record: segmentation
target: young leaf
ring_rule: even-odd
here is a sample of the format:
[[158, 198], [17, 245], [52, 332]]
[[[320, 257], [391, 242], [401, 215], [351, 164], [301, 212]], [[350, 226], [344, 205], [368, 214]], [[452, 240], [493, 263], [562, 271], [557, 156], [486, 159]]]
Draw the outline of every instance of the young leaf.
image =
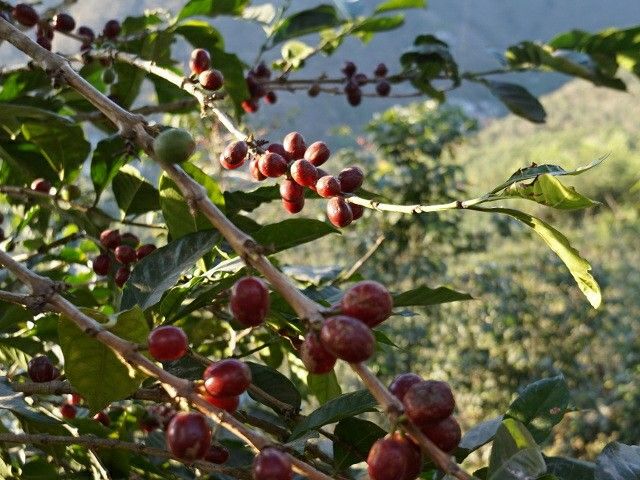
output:
[[321, 405], [334, 398], [340, 395], [342, 391], [337, 379], [335, 372], [333, 371], [324, 374], [313, 374], [309, 373], [307, 377], [307, 385], [310, 393], [315, 396], [318, 401]]
[[373, 422], [353, 417], [342, 419], [337, 425], [333, 432], [336, 438], [333, 443], [334, 459], [334, 466], [339, 470], [343, 470], [356, 463], [365, 461], [374, 442], [388, 433]]
[[533, 201], [546, 206], [558, 209], [572, 210], [581, 209], [597, 205], [600, 203], [588, 198], [577, 192], [574, 187], [567, 187], [554, 176], [548, 174], [544, 174], [534, 179], [531, 183], [518, 182], [511, 185], [495, 198], [495, 200], [503, 198], [521, 198]]
[[298, 12], [291, 16], [283, 19], [275, 26], [272, 32], [272, 42], [274, 45], [293, 38], [337, 26], [342, 23], [337, 14], [333, 6], [324, 4], [316, 7]]
[[506, 419], [502, 423], [496, 434], [491, 451], [487, 476], [488, 480], [533, 480], [546, 472], [546, 465], [539, 448], [531, 435], [524, 425], [513, 419]]
[[627, 480], [640, 478], [640, 446], [632, 445], [627, 445], [616, 442], [612, 442], [606, 446], [596, 460], [595, 480]]
[[112, 188], [117, 204], [124, 214], [139, 214], [160, 209], [159, 194], [157, 190], [149, 183], [144, 179], [137, 169], [129, 165], [124, 165], [113, 179]]
[[412, 290], [398, 294], [393, 295], [393, 303], [394, 307], [420, 306], [425, 306], [474, 299], [471, 295], [453, 290], [447, 287], [440, 286], [434, 289], [424, 286]]
[[388, 0], [376, 6], [375, 13], [380, 13], [392, 10], [402, 9], [419, 8], [426, 8], [427, 4], [427, 0]]
[[542, 105], [537, 98], [532, 95], [528, 90], [519, 85], [505, 82], [493, 81], [488, 80], [481, 82], [489, 88], [490, 92], [502, 102], [511, 112], [532, 122], [537, 123], [544, 123], [546, 118], [546, 113]]

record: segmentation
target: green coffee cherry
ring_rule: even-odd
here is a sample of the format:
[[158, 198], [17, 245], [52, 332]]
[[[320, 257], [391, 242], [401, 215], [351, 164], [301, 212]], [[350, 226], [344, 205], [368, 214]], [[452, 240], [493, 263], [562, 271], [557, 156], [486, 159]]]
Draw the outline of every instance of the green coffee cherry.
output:
[[160, 133], [155, 139], [153, 143], [154, 152], [159, 160], [169, 163], [184, 163], [194, 153], [196, 145], [194, 140], [190, 133], [183, 129], [175, 128], [171, 128]]

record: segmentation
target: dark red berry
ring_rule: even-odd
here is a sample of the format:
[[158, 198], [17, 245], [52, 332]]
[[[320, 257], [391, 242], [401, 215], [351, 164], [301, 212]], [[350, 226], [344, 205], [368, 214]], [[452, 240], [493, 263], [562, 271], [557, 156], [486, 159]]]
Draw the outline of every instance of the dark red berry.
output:
[[203, 399], [212, 405], [213, 405], [230, 413], [234, 413], [239, 405], [240, 397], [236, 395], [237, 396], [213, 396], [206, 393], [203, 395]]
[[52, 40], [54, 37], [54, 31], [50, 24], [46, 23], [41, 23], [37, 25], [36, 33], [37, 37], [44, 37], [49, 40]]
[[[323, 178], [321, 177], [329, 176], [329, 175], [326, 171], [321, 168], [317, 168], [318, 175], [318, 179]], [[316, 185], [308, 187], [312, 190], [315, 191], [316, 191]], [[317, 182], [316, 183], [317, 185]]]
[[64, 13], [59, 13], [54, 16], [52, 20], [52, 27], [56, 30], [63, 32], [70, 32], [75, 29], [76, 23], [74, 19], [71, 15]]
[[256, 77], [267, 80], [271, 77], [271, 70], [266, 66], [265, 62], [260, 62], [256, 67], [254, 73]]
[[356, 204], [350, 202], [349, 205], [352, 212], [353, 220], [354, 221], [355, 221], [362, 217], [364, 212], [364, 207], [360, 205]]
[[306, 144], [304, 139], [302, 135], [298, 132], [291, 132], [287, 134], [283, 141], [283, 146], [288, 155], [289, 159], [292, 160], [303, 159], [306, 149]]
[[455, 407], [455, 401], [451, 390], [448, 384], [441, 381], [427, 380], [412, 385], [406, 392], [403, 399], [403, 404], [407, 415], [412, 422], [421, 428], [450, 416], [453, 412]]
[[377, 440], [371, 448], [368, 455], [367, 464], [369, 476], [371, 480], [412, 480], [416, 478], [420, 472], [421, 468], [421, 455], [419, 449], [408, 439], [398, 434], [394, 434], [378, 440]]
[[189, 65], [192, 74], [198, 75], [206, 70], [210, 68], [211, 62], [210, 56], [208, 52], [201, 48], [197, 48], [192, 51], [190, 56]]
[[338, 196], [328, 199], [326, 210], [329, 221], [335, 226], [341, 228], [349, 225], [353, 221], [353, 216], [349, 205], [344, 198], [340, 196]]
[[394, 395], [401, 401], [403, 400], [404, 396], [409, 388], [413, 385], [422, 381], [422, 379], [419, 375], [412, 373], [404, 373], [396, 376], [393, 380], [389, 387], [390, 392]]
[[123, 245], [127, 245], [134, 248], [137, 247], [140, 241], [138, 237], [130, 232], [126, 232], [121, 235], [121, 244]]
[[235, 141], [225, 147], [221, 157], [221, 164], [224, 158], [224, 164], [230, 165], [234, 168], [237, 168], [243, 164], [248, 153], [248, 147], [245, 141]]
[[384, 63], [380, 63], [376, 68], [374, 71], [374, 75], [377, 77], [384, 77], [386, 76], [388, 72], [388, 68], [387, 67]]
[[41, 355], [32, 358], [29, 362], [27, 372], [30, 379], [34, 382], [40, 383], [49, 382], [53, 380], [59, 376], [59, 371], [52, 363], [48, 357]]
[[359, 188], [362, 184], [364, 180], [364, 173], [359, 167], [353, 166], [343, 169], [338, 176], [341, 186], [342, 192], [347, 193], [353, 192]]
[[345, 87], [344, 90], [346, 96], [349, 104], [354, 107], [360, 105], [362, 98], [362, 93], [360, 88], [357, 83], [353, 81], [349, 81]]
[[385, 80], [381, 80], [377, 82], [376, 87], [376, 92], [377, 92], [379, 96], [385, 97], [389, 95], [391, 90], [391, 86], [389, 82]]
[[262, 450], [254, 459], [252, 469], [253, 480], [292, 480], [293, 474], [291, 463], [287, 455], [279, 450], [269, 447]]
[[138, 260], [140, 260], [156, 250], [156, 249], [155, 245], [150, 244], [146, 244], [137, 248], [136, 252], [136, 256]]
[[289, 179], [283, 181], [280, 185], [279, 189], [281, 198], [290, 202], [299, 202], [304, 196], [304, 190], [303, 186], [292, 180], [287, 180]]
[[228, 460], [229, 456], [229, 451], [224, 447], [220, 445], [211, 445], [204, 457], [204, 460], [212, 463], [219, 464], [224, 464]]
[[384, 321], [390, 316], [393, 305], [393, 300], [387, 289], [380, 283], [373, 281], [363, 281], [356, 284], [346, 292], [341, 301], [341, 309], [343, 314], [351, 316], [360, 320], [370, 327], [374, 327]]
[[300, 358], [309, 372], [315, 374], [321, 374], [326, 373], [332, 370], [337, 360], [335, 356], [326, 350], [319, 337], [315, 332], [308, 332], [300, 348]]
[[139, 426], [141, 430], [147, 433], [148, 433], [160, 427], [159, 423], [158, 422], [155, 418], [149, 417], [147, 418], [143, 418], [139, 420]]
[[326, 144], [321, 141], [317, 141], [310, 145], [306, 150], [304, 155], [304, 159], [308, 160], [312, 164], [317, 167], [325, 163], [328, 159], [330, 155], [330, 151]]
[[37, 24], [39, 20], [39, 16], [35, 9], [31, 5], [23, 3], [20, 3], [15, 6], [12, 11], [12, 15], [15, 20], [22, 25], [27, 27], [31, 27]]
[[211, 430], [205, 418], [202, 414], [193, 412], [188, 413], [182, 412], [175, 415], [170, 422], [166, 431], [166, 441], [168, 449], [176, 456], [182, 459], [189, 460], [202, 459], [210, 448], [212, 434]]
[[318, 179], [318, 173], [316, 167], [308, 161], [303, 159], [293, 161], [290, 170], [290, 174], [294, 181], [303, 186], [315, 186]]
[[77, 34], [85, 39], [84, 42], [85, 44], [89, 44], [93, 42], [95, 39], [95, 35], [94, 31], [90, 28], [86, 26], [80, 26], [77, 31]]
[[259, 107], [259, 103], [253, 99], [247, 99], [249, 100], [244, 100], [241, 104], [242, 109], [247, 113], [254, 113], [258, 111]]
[[321, 332], [321, 341], [326, 350], [337, 357], [351, 363], [358, 363], [366, 360], [373, 355], [375, 348], [375, 339], [370, 329], [362, 322], [354, 318], [343, 315], [338, 315], [327, 318], [324, 323]]
[[353, 78], [354, 81], [360, 86], [366, 85], [368, 81], [366, 74], [362, 73], [357, 73]]
[[316, 83], [310, 86], [307, 92], [309, 96], [313, 98], [318, 96], [321, 90], [321, 89], [320, 85]]
[[110, 257], [106, 254], [100, 254], [94, 259], [92, 263], [93, 271], [98, 275], [104, 276], [108, 274], [110, 266]]
[[72, 405], [79, 405], [81, 404], [83, 399], [80, 395], [76, 393], [73, 393], [68, 396], [67, 403], [71, 404]]
[[449, 416], [441, 421], [429, 424], [421, 428], [422, 432], [443, 451], [449, 453], [456, 449], [460, 442], [462, 434], [459, 424], [453, 416]]
[[31, 184], [31, 189], [38, 192], [48, 194], [50, 191], [52, 187], [51, 183], [47, 180], [42, 178], [41, 178], [34, 180]]
[[277, 101], [277, 94], [273, 91], [269, 91], [264, 97], [265, 102], [268, 104], [275, 104]]
[[176, 360], [184, 356], [188, 349], [188, 337], [182, 329], [174, 326], [162, 326], [156, 328], [151, 331], [148, 337], [148, 349], [152, 357], [159, 361], [171, 361]]
[[261, 173], [267, 177], [276, 178], [287, 173], [287, 169], [288, 165], [286, 160], [281, 155], [271, 152], [267, 152], [258, 158], [258, 167]]
[[38, 36], [36, 39], [36, 43], [37, 43], [46, 50], [51, 51], [52, 47], [51, 41], [47, 38], [42, 36]]
[[303, 210], [305, 202], [304, 197], [296, 200], [291, 201], [282, 199], [283, 206], [288, 213], [294, 214], [298, 213]]
[[120, 33], [121, 29], [120, 23], [116, 20], [111, 20], [107, 21], [103, 29], [103, 35], [109, 39], [113, 39], [117, 38]]
[[254, 277], [244, 277], [236, 282], [232, 288], [230, 298], [230, 309], [232, 314], [237, 321], [244, 326], [249, 327], [260, 325], [264, 320], [269, 310], [270, 302], [267, 286], [260, 278]]
[[130, 275], [130, 271], [128, 267], [124, 266], [123, 266], [119, 268], [118, 269], [115, 274], [114, 279], [115, 282], [118, 287], [122, 288], [128, 279]]
[[104, 411], [100, 411], [93, 416], [93, 419], [97, 421], [106, 427], [110, 427], [111, 421], [109, 417]]
[[350, 61], [346, 61], [341, 71], [346, 75], [344, 76], [350, 77], [354, 75], [357, 70], [356, 64]]
[[68, 404], [64, 404], [60, 406], [60, 413], [63, 418], [68, 419], [73, 419], [75, 418], [77, 413], [77, 409], [75, 406]]
[[224, 82], [224, 78], [222, 74], [219, 70], [214, 69], [210, 69], [204, 71], [200, 73], [198, 78], [201, 86], [208, 90], [218, 90], [223, 86]]
[[121, 245], [116, 247], [114, 252], [117, 261], [122, 264], [127, 265], [136, 261], [137, 259], [136, 251], [131, 246], [127, 245]]
[[281, 143], [272, 143], [265, 149], [269, 152], [278, 154], [287, 160], [288, 160], [288, 154]]
[[114, 230], [110, 229], [109, 230], [105, 230], [101, 232], [100, 237], [100, 241], [104, 247], [110, 249], [114, 249], [121, 244], [121, 236], [118, 229]]
[[155, 404], [147, 409], [143, 418], [143, 422], [150, 431], [156, 428], [161, 428], [166, 430], [170, 422], [177, 413], [172, 407], [165, 405], [159, 405]]
[[257, 79], [250, 75], [246, 79], [247, 88], [251, 96], [251, 98], [256, 100], [262, 97], [267, 93], [265, 88]]
[[322, 197], [326, 198], [330, 198], [339, 195], [341, 192], [341, 188], [340, 183], [337, 178], [333, 176], [327, 175], [319, 178], [315, 186], [315, 191]]
[[258, 159], [258, 157], [252, 157], [250, 163], [250, 168], [249, 168], [251, 176], [257, 181], [261, 181], [267, 178], [265, 175], [263, 175], [259, 168]]
[[205, 383], [205, 388], [210, 395], [215, 396], [234, 396], [242, 394], [250, 385], [252, 378], [250, 369], [245, 363], [235, 359], [225, 359], [213, 363], [206, 368], [203, 375]]

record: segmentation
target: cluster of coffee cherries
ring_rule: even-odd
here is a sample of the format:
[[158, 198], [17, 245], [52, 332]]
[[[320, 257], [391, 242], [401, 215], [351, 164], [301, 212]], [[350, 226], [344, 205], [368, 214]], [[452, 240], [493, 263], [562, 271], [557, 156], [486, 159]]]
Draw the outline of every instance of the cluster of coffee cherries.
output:
[[[358, 106], [362, 100], [362, 92], [361, 87], [371, 82], [365, 73], [357, 72], [357, 67], [355, 63], [348, 61], [343, 66], [342, 71], [345, 76], [345, 83], [344, 92], [348, 102], [352, 106]], [[386, 77], [388, 70], [384, 63], [379, 63], [374, 72], [374, 76], [376, 80], [376, 85], [375, 90], [378, 95], [384, 97], [388, 96], [391, 90], [391, 86]], [[309, 91], [310, 96], [313, 92]]]
[[190, 56], [189, 65], [193, 81], [197, 81], [203, 88], [213, 91], [219, 90], [224, 85], [224, 79], [223, 75], [219, 70], [211, 68], [211, 58], [209, 53], [206, 49], [198, 48], [192, 51]]
[[[75, 19], [70, 15], [66, 13], [58, 13], [49, 21], [41, 21], [40, 17], [36, 10], [30, 5], [25, 3], [19, 3], [12, 9], [11, 14], [15, 21], [25, 27], [32, 27], [37, 25], [36, 38], [37, 43], [47, 50], [51, 50], [51, 42], [54, 36], [54, 32], [71, 33], [76, 27]], [[80, 26], [75, 33], [83, 39], [81, 49], [85, 50], [89, 49], [96, 38], [95, 32], [90, 27], [84, 26]], [[108, 20], [103, 28], [102, 35], [105, 39], [112, 40], [118, 37], [122, 28], [117, 20]]]
[[236, 169], [243, 165], [246, 159], [250, 157], [250, 173], [255, 180], [260, 181], [270, 178], [287, 177], [280, 185], [280, 193], [285, 210], [292, 214], [298, 213], [303, 209], [305, 201], [305, 187], [314, 191], [320, 196], [328, 199], [326, 212], [331, 223], [338, 227], [345, 227], [362, 216], [364, 207], [347, 202], [344, 195], [355, 192], [364, 182], [364, 173], [359, 167], [353, 166], [344, 169], [336, 176], [330, 175], [320, 167], [330, 158], [330, 150], [324, 142], [318, 140], [307, 147], [304, 137], [298, 131], [287, 134], [282, 143], [270, 143], [265, 152], [257, 156], [250, 156], [248, 146], [245, 141], [236, 141], [226, 146], [220, 157], [220, 164], [227, 169]]
[[246, 113], [255, 113], [259, 108], [261, 98], [268, 104], [275, 104], [277, 101], [277, 94], [272, 90], [267, 90], [263, 83], [268, 82], [271, 78], [272, 72], [264, 62], [260, 62], [257, 66], [249, 71], [245, 79], [247, 88], [251, 96], [242, 102], [241, 106]]
[[93, 270], [97, 275], [104, 276], [113, 273], [114, 281], [118, 287], [122, 288], [125, 283], [129, 278], [131, 265], [145, 257], [151, 253], [156, 249], [155, 245], [149, 244], [139, 245], [140, 242], [137, 236], [129, 232], [121, 233], [116, 229], [109, 229], [101, 232], [100, 237], [100, 242], [103, 248], [102, 253], [95, 258], [92, 263]]

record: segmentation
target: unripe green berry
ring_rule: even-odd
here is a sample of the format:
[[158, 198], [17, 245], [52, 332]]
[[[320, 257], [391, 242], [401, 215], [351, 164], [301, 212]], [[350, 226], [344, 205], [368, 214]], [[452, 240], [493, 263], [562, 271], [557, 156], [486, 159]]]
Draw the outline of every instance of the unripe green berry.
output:
[[196, 145], [194, 140], [190, 133], [183, 129], [175, 128], [171, 128], [160, 133], [155, 139], [153, 143], [154, 152], [159, 160], [169, 163], [184, 163], [194, 153]]

